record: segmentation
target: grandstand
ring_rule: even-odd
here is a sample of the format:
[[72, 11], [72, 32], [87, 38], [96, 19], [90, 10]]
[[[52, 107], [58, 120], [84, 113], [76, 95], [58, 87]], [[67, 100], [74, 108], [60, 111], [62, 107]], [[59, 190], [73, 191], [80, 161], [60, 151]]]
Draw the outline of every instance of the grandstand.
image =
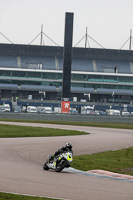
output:
[[[18, 99], [28, 99], [28, 96], [31, 94], [33, 99], [39, 100], [43, 98], [43, 100], [61, 100], [62, 85], [63, 63], [63, 47], [49, 46], [26, 45], [12, 44], [0, 44], [0, 97], [6, 99], [18, 97]], [[132, 104], [133, 100], [133, 51], [129, 50], [121, 50], [90, 48], [78, 48], [76, 47], [72, 49], [72, 61], [71, 84], [71, 95], [70, 99], [72, 102], [74, 97], [77, 97], [77, 101], [81, 101], [81, 99], [86, 99], [86, 101], [96, 102], [100, 102], [113, 103], [111, 102], [121, 103]], [[41, 94], [45, 94], [44, 96]]]

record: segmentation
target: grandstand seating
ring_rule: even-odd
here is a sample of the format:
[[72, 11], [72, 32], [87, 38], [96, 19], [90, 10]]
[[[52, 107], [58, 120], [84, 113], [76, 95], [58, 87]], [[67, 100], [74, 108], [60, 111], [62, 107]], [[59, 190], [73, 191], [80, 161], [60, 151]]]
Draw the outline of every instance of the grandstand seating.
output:
[[81, 59], [83, 58], [79, 59], [77, 58], [75, 59], [76, 58], [72, 59], [72, 71], [78, 71], [93, 72], [94, 71], [93, 68], [92, 61], [88, 59]]
[[132, 95], [133, 93], [133, 91], [129, 90], [121, 89], [111, 89], [101, 88], [97, 88], [97, 92], [100, 94], [104, 94], [102, 93], [107, 94], [113, 94], [114, 92], [114, 95], [118, 95], [122, 94], [127, 95]]
[[91, 93], [92, 92], [93, 94], [94, 90], [93, 88], [83, 88], [75, 87], [71, 87], [71, 92], [77, 93], [75, 92], [80, 93]]
[[37, 57], [29, 56], [31, 57], [21, 56], [21, 67], [24, 68], [31, 68], [42, 69], [40, 68], [44, 69], [55, 70], [55, 58], [53, 57]]
[[59, 69], [59, 70], [63, 70], [63, 58], [55, 58], [58, 59]]
[[[0, 55], [0, 67], [21, 68], [39, 69], [56, 70], [63, 70], [63, 58], [59, 57], [55, 57], [31, 56], [24, 56], [10, 55], [12, 56], [6, 55]], [[92, 72], [112, 73], [122, 73], [129, 74], [133, 73], [132, 66], [130, 62], [128, 61], [102, 60], [90, 60], [86, 58], [73, 58], [72, 61], [72, 71]], [[115, 68], [116, 66], [117, 70], [115, 72]]]
[[12, 56], [6, 55], [0, 55], [0, 67], [9, 67], [14, 68], [12, 67], [17, 67], [17, 56], [10, 55]]
[[55, 62], [55, 58], [53, 57], [45, 57], [45, 58], [42, 64], [43, 64], [43, 69], [51, 70], [55, 70], [56, 68]]
[[117, 73], [124, 73], [131, 74], [131, 72], [130, 63], [127, 61], [117, 61], [111, 60], [113, 61], [109, 60], [111, 61], [107, 60], [96, 60], [97, 73], [98, 72], [104, 72], [111, 73], [115, 73], [115, 66], [117, 69]]
[[0, 82], [0, 88], [3, 89], [11, 89], [15, 90], [19, 87], [18, 86], [17, 84], [1, 84]]
[[102, 88], [97, 88], [97, 92], [103, 94], [103, 93], [106, 94], [112, 94], [114, 91], [114, 89], [110, 89]]
[[120, 94], [123, 95], [121, 94], [128, 95], [133, 95], [133, 91], [131, 90], [120, 89], [116, 89], [115, 92], [115, 94]]
[[48, 86], [36, 85], [32, 86], [34, 85], [23, 85], [22, 83], [21, 88], [23, 90], [33, 90], [33, 89], [37, 91], [56, 91], [56, 87], [54, 86]]

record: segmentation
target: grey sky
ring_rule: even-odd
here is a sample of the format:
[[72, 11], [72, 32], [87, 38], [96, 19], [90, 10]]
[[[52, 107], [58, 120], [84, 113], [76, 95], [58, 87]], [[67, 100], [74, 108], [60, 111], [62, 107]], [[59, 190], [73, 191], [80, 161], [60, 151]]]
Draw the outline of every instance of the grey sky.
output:
[[[133, 27], [133, 21], [132, 23], [133, 15], [133, 0], [66, 0], [4, 0], [0, 0], [0, 32], [2, 33], [14, 43], [18, 44], [28, 44], [40, 33], [41, 29], [41, 25], [43, 24], [43, 32], [47, 35], [58, 44], [63, 47], [64, 41], [64, 32], [65, 12], [74, 12], [74, 19], [73, 42], [73, 46], [75, 46], [85, 34], [86, 30], [86, 27], [88, 27], [88, 34], [99, 43], [106, 48], [119, 49], [130, 36], [130, 31]], [[45, 36], [44, 39], [44, 45], [54, 45]], [[90, 39], [89, 40], [90, 47], [100, 47]], [[0, 34], [0, 43], [4, 43], [8, 41]], [[32, 43], [35, 44], [40, 44], [40, 36]], [[128, 42], [123, 49], [128, 49], [130, 43]], [[85, 38], [78, 46], [84, 46]]]

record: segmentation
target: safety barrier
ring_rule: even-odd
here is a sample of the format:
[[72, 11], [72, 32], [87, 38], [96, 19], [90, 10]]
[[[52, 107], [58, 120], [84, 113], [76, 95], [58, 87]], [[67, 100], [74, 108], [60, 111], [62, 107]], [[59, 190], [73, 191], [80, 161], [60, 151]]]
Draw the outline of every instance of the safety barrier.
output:
[[0, 119], [14, 119], [31, 120], [39, 120], [56, 121], [72, 121], [89, 122], [98, 122], [115, 123], [133, 123], [133, 116], [99, 116], [83, 115], [79, 114], [75, 115], [69, 114], [47, 114], [29, 113], [10, 113], [4, 112], [6, 113], [0, 113]]

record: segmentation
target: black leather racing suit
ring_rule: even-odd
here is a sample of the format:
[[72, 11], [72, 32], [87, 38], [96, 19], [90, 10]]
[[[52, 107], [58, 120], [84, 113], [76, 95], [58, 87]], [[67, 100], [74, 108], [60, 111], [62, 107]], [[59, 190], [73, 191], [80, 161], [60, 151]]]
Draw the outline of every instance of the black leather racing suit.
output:
[[53, 155], [49, 158], [49, 162], [53, 160], [54, 158], [55, 157], [61, 153], [67, 152], [68, 151], [72, 151], [73, 154], [72, 147], [71, 149], [66, 147], [65, 145], [64, 147], [63, 147], [59, 149], [57, 149], [59, 150], [55, 152], [54, 155]]

